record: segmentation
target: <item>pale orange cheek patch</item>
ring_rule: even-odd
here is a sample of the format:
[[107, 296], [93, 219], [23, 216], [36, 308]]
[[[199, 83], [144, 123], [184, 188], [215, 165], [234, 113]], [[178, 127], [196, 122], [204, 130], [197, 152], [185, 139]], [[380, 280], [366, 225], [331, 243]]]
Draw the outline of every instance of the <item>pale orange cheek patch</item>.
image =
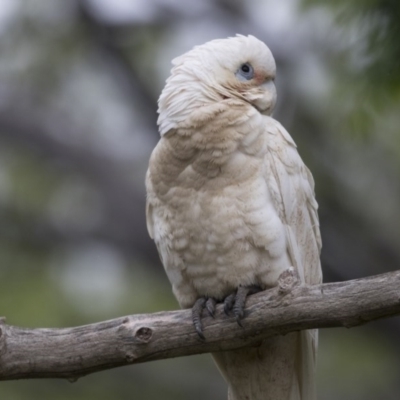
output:
[[254, 77], [255, 82], [260, 85], [261, 84], [265, 81], [266, 75], [266, 74], [259, 70], [255, 70]]

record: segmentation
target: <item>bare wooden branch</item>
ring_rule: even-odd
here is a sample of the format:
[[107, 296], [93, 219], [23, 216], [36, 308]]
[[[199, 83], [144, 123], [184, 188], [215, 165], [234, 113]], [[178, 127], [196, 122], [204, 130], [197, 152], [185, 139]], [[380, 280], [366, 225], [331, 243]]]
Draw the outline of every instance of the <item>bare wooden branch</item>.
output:
[[128, 316], [89, 325], [62, 329], [25, 329], [5, 324], [5, 320], [0, 318], [0, 380], [8, 380], [26, 378], [66, 378], [72, 380], [93, 372], [130, 364], [175, 357], [232, 349], [256, 344], [264, 338], [304, 329], [360, 325], [373, 320], [400, 314], [400, 270], [363, 279], [305, 287], [298, 285], [290, 274], [282, 277], [279, 287], [251, 296], [248, 300], [243, 328], [238, 326], [234, 318], [225, 316], [221, 306], [217, 307], [215, 318], [203, 317], [205, 341], [200, 340], [192, 326], [190, 310]]

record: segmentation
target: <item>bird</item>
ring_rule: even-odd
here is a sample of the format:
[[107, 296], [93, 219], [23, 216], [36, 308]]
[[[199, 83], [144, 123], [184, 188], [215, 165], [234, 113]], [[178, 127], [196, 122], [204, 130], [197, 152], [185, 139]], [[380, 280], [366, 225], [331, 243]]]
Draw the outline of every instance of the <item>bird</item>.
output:
[[[192, 309], [193, 323], [200, 340], [207, 340], [207, 333], [202, 324], [203, 312], [214, 316], [216, 304], [224, 302], [224, 310], [241, 324], [245, 322], [245, 302], [248, 295], [277, 286], [279, 275], [291, 268], [297, 271], [301, 284], [319, 284], [322, 280], [320, 260], [321, 240], [313, 177], [299, 155], [294, 141], [285, 128], [272, 117], [277, 98], [275, 83], [276, 67], [274, 57], [265, 43], [251, 35], [238, 35], [228, 38], [216, 39], [195, 47], [172, 61], [173, 67], [158, 101], [158, 123], [160, 138], [150, 157], [146, 180], [146, 216], [148, 232], [154, 241], [174, 294], [181, 307]], [[213, 353], [213, 357], [228, 386], [228, 400], [316, 400], [315, 378], [318, 331], [306, 330], [266, 339], [254, 346]]]

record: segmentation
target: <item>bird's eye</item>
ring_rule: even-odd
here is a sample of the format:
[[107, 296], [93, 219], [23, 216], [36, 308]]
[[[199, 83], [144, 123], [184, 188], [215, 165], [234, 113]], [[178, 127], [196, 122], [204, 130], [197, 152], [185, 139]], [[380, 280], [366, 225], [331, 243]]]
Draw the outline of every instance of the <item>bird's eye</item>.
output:
[[251, 80], [254, 76], [254, 70], [250, 63], [245, 63], [241, 65], [236, 73], [236, 76], [241, 80]]

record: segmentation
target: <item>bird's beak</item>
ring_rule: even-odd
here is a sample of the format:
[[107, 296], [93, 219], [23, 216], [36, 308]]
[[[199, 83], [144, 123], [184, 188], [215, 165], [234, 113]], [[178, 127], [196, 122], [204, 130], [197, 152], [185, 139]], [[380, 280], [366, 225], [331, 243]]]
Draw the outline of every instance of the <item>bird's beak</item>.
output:
[[262, 96], [253, 102], [253, 105], [263, 114], [267, 115], [271, 115], [276, 103], [277, 97], [275, 85], [273, 80], [269, 79], [260, 85], [260, 89]]

